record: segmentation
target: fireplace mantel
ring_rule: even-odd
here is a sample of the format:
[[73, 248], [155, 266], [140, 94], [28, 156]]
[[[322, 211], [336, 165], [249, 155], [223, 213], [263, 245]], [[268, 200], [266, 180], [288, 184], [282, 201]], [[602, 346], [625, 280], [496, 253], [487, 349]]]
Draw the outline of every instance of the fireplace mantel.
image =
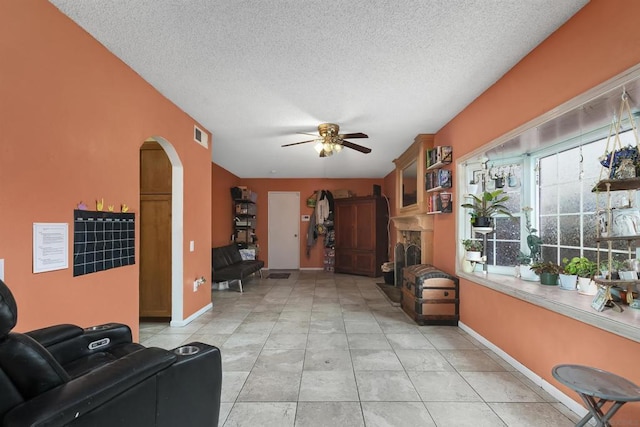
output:
[[413, 213], [415, 214], [410, 214], [392, 217], [391, 218], [397, 230], [402, 231], [408, 230], [409, 231], [433, 231], [433, 216], [423, 213]]

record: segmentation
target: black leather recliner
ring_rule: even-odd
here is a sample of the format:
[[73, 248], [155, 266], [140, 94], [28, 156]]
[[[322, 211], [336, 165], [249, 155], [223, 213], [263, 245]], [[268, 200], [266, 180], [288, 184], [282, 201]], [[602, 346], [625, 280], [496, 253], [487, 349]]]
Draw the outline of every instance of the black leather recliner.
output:
[[130, 426], [218, 426], [222, 375], [220, 351], [215, 347], [196, 342], [171, 350], [144, 347], [132, 342], [130, 329], [126, 325], [108, 324], [85, 329], [72, 325], [58, 325], [23, 334], [12, 332], [17, 320], [17, 306], [12, 294], [4, 282], [0, 281], [0, 426], [89, 426], [93, 427]]

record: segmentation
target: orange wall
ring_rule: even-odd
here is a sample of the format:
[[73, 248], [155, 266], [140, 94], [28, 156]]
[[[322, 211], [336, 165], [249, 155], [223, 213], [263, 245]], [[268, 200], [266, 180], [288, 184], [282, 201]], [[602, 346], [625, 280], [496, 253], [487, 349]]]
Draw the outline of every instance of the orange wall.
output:
[[[637, 18], [640, 14], [640, 2], [632, 0], [593, 0], [436, 134], [436, 145], [453, 145], [455, 157], [461, 156], [635, 65], [640, 63], [640, 34], [637, 30]], [[579, 400], [575, 395], [559, 385], [551, 376], [551, 368], [558, 363], [579, 363], [598, 367], [615, 372], [640, 385], [640, 370], [627, 368], [637, 364], [640, 353], [640, 344], [605, 332], [465, 280], [461, 280], [461, 320], [546, 380]], [[434, 263], [447, 271], [453, 271], [455, 267], [455, 217], [439, 215], [436, 219], [434, 236], [439, 248], [434, 254]], [[640, 419], [640, 404], [625, 405], [614, 419], [620, 422]]]
[[[196, 275], [210, 279], [211, 206], [210, 201], [211, 152], [192, 141], [194, 120], [162, 96], [135, 73], [48, 2], [39, 0], [4, 1], [0, 2], [0, 138], [0, 258], [5, 259], [5, 279], [15, 295], [20, 309], [18, 331], [66, 322], [85, 326], [114, 320], [131, 325], [136, 337], [138, 328], [138, 253], [134, 265], [73, 278], [71, 268], [40, 274], [32, 274], [32, 223], [37, 222], [66, 222], [73, 231], [73, 209], [81, 200], [94, 208], [96, 199], [104, 198], [106, 204], [128, 204], [133, 212], [139, 212], [139, 149], [145, 138], [158, 135], [169, 141], [177, 151], [184, 169], [184, 309], [186, 317], [210, 303], [210, 293], [204, 288], [194, 294], [190, 288]], [[188, 240], [195, 240], [196, 251], [188, 252]], [[72, 265], [72, 237], [68, 256]], [[136, 247], [139, 248], [139, 228], [136, 233]]]
[[[313, 194], [315, 190], [326, 190], [347, 189], [359, 196], [371, 195], [373, 184], [382, 185], [382, 179], [330, 179], [319, 178], [315, 179], [241, 179], [240, 185], [246, 186], [258, 195], [257, 204], [258, 211], [256, 233], [260, 250], [260, 259], [265, 260], [265, 267], [268, 267], [268, 191], [285, 191], [300, 192], [300, 215], [310, 214], [314, 211], [306, 205], [307, 198]], [[306, 253], [306, 236], [309, 222], [300, 222], [300, 268], [323, 268], [323, 239], [321, 237], [310, 251], [310, 257]], [[230, 198], [228, 194], [222, 201], [230, 205]]]
[[213, 162], [212, 169], [212, 197], [212, 227], [211, 243], [212, 247], [217, 247], [226, 245], [230, 243], [230, 238], [234, 231], [233, 224], [233, 208], [231, 198], [230, 188], [240, 185], [240, 178]]

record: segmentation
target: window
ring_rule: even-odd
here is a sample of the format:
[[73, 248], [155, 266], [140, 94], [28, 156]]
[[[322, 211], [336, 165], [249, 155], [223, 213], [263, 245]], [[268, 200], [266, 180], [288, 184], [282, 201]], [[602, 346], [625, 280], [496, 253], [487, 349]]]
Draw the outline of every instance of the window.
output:
[[[581, 255], [595, 260], [598, 254], [596, 241], [599, 211], [606, 203], [606, 196], [590, 191], [606, 171], [600, 164], [600, 159], [608, 149], [613, 150], [612, 138], [607, 142], [612, 117], [622, 116], [618, 109], [621, 98], [630, 100], [631, 113], [629, 119], [640, 121], [640, 64], [629, 70], [514, 129], [487, 144], [461, 156], [456, 162], [457, 188], [461, 203], [465, 193], [479, 194], [477, 175], [486, 175], [489, 179], [489, 169], [509, 164], [519, 164], [521, 173], [520, 188], [505, 188], [511, 197], [511, 210], [518, 220], [514, 222], [507, 218], [497, 218], [496, 231], [488, 235], [486, 249], [488, 261], [485, 269], [476, 264], [474, 273], [468, 269], [474, 265], [462, 261], [455, 270], [459, 275], [477, 284], [528, 302], [618, 335], [640, 342], [640, 331], [635, 310], [597, 312], [591, 306], [591, 300], [577, 293], [561, 292], [554, 288], [524, 282], [514, 276], [514, 267], [519, 250], [528, 251], [522, 207], [530, 206], [532, 223], [542, 240], [542, 258], [562, 263], [562, 259]], [[621, 207], [629, 205], [640, 206], [640, 191], [629, 192], [618, 191], [611, 194], [612, 207]], [[472, 233], [467, 209], [457, 209], [458, 239], [483, 237]], [[612, 241], [614, 258], [619, 260], [631, 257], [626, 241], [619, 243]], [[636, 144], [633, 132], [620, 132], [621, 146]], [[458, 250], [457, 258], [463, 261], [464, 252]], [[605, 249], [601, 246], [600, 260], [604, 259]], [[629, 128], [629, 122], [623, 123], [623, 127]], [[483, 270], [486, 274], [477, 274]]]
[[[533, 208], [531, 215], [532, 224], [542, 239], [542, 259], [562, 263], [563, 258], [583, 256], [595, 261], [597, 257], [596, 236], [597, 217], [596, 196], [592, 189], [596, 182], [604, 178], [599, 160], [606, 150], [607, 138], [601, 131], [599, 138], [592, 142], [577, 144], [570, 140], [555, 146], [553, 151], [547, 150], [510, 162], [488, 162], [486, 173], [478, 163], [467, 165], [465, 172], [472, 182], [480, 182], [485, 174], [485, 189], [492, 191], [496, 189], [496, 178], [504, 176], [504, 191], [510, 196], [507, 204], [514, 217], [498, 216], [495, 220], [495, 231], [487, 235], [487, 245], [485, 249], [489, 271], [501, 274], [513, 274], [513, 267], [518, 264], [517, 258], [520, 251], [527, 253], [525, 221], [521, 207], [529, 206]], [[616, 242], [613, 247], [621, 260], [628, 256], [625, 242]], [[618, 192], [613, 195], [614, 205], [621, 206], [627, 204], [626, 193]], [[620, 134], [622, 145], [634, 145], [635, 141], [631, 132]], [[472, 229], [468, 221], [464, 229], [464, 236], [471, 235]], [[477, 232], [472, 238], [482, 240], [483, 236]], [[478, 194], [482, 193], [481, 184], [478, 190], [470, 189]], [[600, 259], [606, 259], [603, 252]]]
[[[536, 171], [538, 199], [538, 211], [540, 234], [543, 241], [542, 254], [543, 259], [561, 263], [562, 259], [577, 256], [584, 256], [594, 261], [597, 259], [596, 234], [597, 219], [596, 194], [591, 191], [594, 185], [605, 176], [601, 176], [602, 168], [598, 159], [606, 152], [607, 136], [591, 142], [572, 147], [563, 151], [542, 155], [536, 158]], [[628, 201], [623, 199], [629, 196], [623, 192], [617, 192], [613, 194], [615, 206], [627, 205]], [[627, 255], [626, 242], [613, 243], [620, 259], [625, 259]], [[620, 135], [622, 145], [636, 145], [632, 132], [626, 132]], [[607, 259], [602, 253], [600, 259]]]
[[[491, 271], [504, 274], [513, 274], [513, 268], [517, 263], [517, 257], [520, 250], [523, 222], [521, 218], [521, 209], [524, 190], [528, 184], [528, 178], [523, 175], [523, 161], [519, 159], [515, 161], [489, 162], [486, 166], [486, 170], [478, 163], [467, 166], [466, 175], [472, 178], [468, 181], [474, 183], [469, 186], [467, 194], [481, 194], [484, 188], [488, 191], [494, 191], [499, 187], [510, 197], [506, 204], [514, 218], [503, 215], [499, 215], [494, 218], [495, 226], [494, 232], [487, 235], [487, 242], [484, 253], [487, 258], [487, 263]], [[468, 220], [465, 225], [464, 236], [470, 236], [474, 239], [483, 240], [483, 235], [479, 233], [472, 234], [472, 228]]]

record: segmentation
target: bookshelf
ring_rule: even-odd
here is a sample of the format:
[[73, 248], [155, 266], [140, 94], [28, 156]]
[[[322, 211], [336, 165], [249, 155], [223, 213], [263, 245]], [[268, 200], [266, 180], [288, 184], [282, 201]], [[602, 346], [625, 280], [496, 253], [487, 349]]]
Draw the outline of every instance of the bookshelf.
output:
[[451, 213], [453, 204], [453, 195], [450, 190], [452, 186], [452, 174], [451, 170], [444, 168], [452, 163], [452, 146], [438, 146], [426, 151], [426, 159], [425, 190], [428, 194], [427, 201], [427, 214]]

